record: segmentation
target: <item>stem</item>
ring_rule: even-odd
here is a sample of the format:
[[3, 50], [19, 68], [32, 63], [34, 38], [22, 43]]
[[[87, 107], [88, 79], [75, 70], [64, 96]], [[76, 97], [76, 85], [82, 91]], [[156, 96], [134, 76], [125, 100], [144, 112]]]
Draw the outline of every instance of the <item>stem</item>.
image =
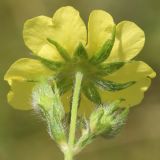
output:
[[69, 141], [68, 145], [73, 147], [75, 138], [76, 123], [77, 117], [77, 112], [79, 103], [80, 91], [82, 79], [83, 75], [79, 72], [77, 72], [76, 75], [76, 79], [74, 89], [72, 104], [71, 111], [71, 115], [70, 130], [69, 137]]
[[72, 104], [71, 111], [71, 115], [70, 128], [69, 135], [68, 146], [68, 150], [65, 154], [65, 160], [73, 160], [74, 153], [73, 153], [75, 138], [76, 126], [77, 116], [78, 104], [79, 106], [80, 92], [81, 86], [83, 75], [81, 72], [77, 72], [75, 78], [75, 82], [73, 94]]

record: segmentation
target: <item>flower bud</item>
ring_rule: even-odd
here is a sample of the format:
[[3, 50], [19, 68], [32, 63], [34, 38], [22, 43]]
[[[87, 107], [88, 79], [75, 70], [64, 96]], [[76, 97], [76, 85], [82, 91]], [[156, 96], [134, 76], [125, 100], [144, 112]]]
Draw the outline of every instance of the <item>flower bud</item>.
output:
[[40, 109], [46, 112], [48, 112], [52, 110], [54, 103], [54, 94], [52, 89], [51, 86], [49, 86], [47, 82], [40, 82], [42, 83], [38, 83], [34, 88], [32, 93], [32, 97], [33, 107], [35, 107], [35, 109], [38, 109], [38, 107], [42, 108]]
[[116, 135], [120, 130], [123, 126], [124, 125], [127, 118], [128, 112], [130, 110], [126, 109], [123, 109], [119, 107], [120, 104], [122, 100], [118, 100], [118, 101], [113, 102], [107, 105], [99, 106], [101, 107], [97, 108], [94, 112], [93, 111], [90, 117], [90, 127], [91, 133], [98, 136], [99, 135], [104, 135], [110, 137]]
[[32, 96], [33, 100], [33, 104], [36, 109], [38, 108], [43, 113], [44, 117], [45, 118], [48, 125], [49, 133], [52, 138], [60, 145], [64, 145], [64, 144], [66, 140], [65, 131], [62, 122], [63, 117], [64, 119], [65, 114], [64, 109], [61, 103], [58, 90], [55, 84], [54, 91], [52, 88], [49, 84], [49, 83], [45, 81], [38, 84], [34, 87]]

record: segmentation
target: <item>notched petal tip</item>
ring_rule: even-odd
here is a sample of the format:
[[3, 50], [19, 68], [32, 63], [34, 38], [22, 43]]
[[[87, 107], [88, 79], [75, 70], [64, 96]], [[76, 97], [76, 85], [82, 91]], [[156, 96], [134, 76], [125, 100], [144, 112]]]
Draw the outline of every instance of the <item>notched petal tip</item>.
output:
[[53, 26], [55, 30], [55, 36], [53, 37], [57, 38], [55, 40], [63, 46], [69, 52], [72, 57], [73, 54], [75, 49], [79, 43], [80, 42], [81, 42], [85, 45], [87, 41], [87, 32], [85, 24], [81, 18], [78, 10], [70, 6], [64, 6], [66, 7], [62, 7], [55, 12], [53, 16]]
[[108, 57], [107, 61], [114, 61], [112, 60], [121, 61], [127, 61], [132, 59], [138, 54], [139, 54], [143, 47], [145, 42], [145, 36], [144, 32], [138, 25], [133, 22], [127, 21], [123, 21], [119, 23], [116, 28], [116, 37], [114, 45], [111, 53], [109, 59]]
[[94, 54], [96, 54], [97, 52], [104, 43], [105, 42], [109, 39], [111, 39], [112, 35], [113, 28], [115, 25], [112, 16], [106, 12], [102, 10], [96, 10], [92, 11], [89, 18], [88, 27], [88, 41], [87, 50], [89, 53], [91, 58]]
[[96, 54], [92, 56], [90, 60], [92, 62], [90, 63], [97, 64], [102, 63], [104, 61], [108, 58], [110, 54], [114, 44], [116, 32], [116, 26], [114, 26], [112, 32], [112, 37], [102, 44], [101, 48], [98, 50]]
[[37, 54], [43, 46], [45, 44], [46, 44], [45, 36], [48, 34], [50, 34], [49, 26], [53, 25], [52, 24], [52, 19], [46, 16], [37, 16], [39, 17], [35, 17], [28, 20], [24, 23], [23, 34], [23, 38], [26, 45], [33, 53]]

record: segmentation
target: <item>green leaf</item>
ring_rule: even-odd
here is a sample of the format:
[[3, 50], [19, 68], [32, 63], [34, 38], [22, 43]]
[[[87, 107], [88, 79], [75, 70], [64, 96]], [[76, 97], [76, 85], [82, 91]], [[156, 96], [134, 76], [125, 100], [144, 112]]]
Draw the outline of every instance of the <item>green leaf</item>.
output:
[[108, 58], [110, 54], [114, 44], [116, 31], [116, 26], [114, 26], [112, 34], [112, 38], [106, 41], [100, 49], [90, 60], [91, 63], [94, 64], [98, 64], [102, 62]]
[[48, 42], [49, 42], [56, 47], [59, 53], [64, 60], [69, 61], [71, 59], [68, 52], [67, 52], [65, 48], [64, 48], [57, 42], [49, 38], [47, 38]]
[[124, 83], [118, 83], [111, 81], [100, 79], [96, 79], [95, 82], [97, 85], [98, 86], [103, 89], [109, 91], [113, 91], [111, 92], [122, 90], [127, 88], [131, 86], [136, 83], [135, 81], [131, 81]]
[[59, 70], [63, 65], [63, 63], [61, 62], [52, 61], [39, 56], [33, 56], [40, 61], [41, 61], [42, 65], [43, 64], [48, 68], [52, 70]]
[[125, 65], [126, 62], [115, 62], [111, 63], [105, 63], [98, 66], [98, 68], [100, 71], [101, 75], [106, 76], [115, 72]]
[[79, 43], [79, 44], [75, 51], [74, 56], [75, 59], [81, 59], [85, 60], [88, 59], [88, 55], [87, 52], [82, 43]]
[[88, 99], [97, 104], [101, 104], [101, 98], [95, 86], [91, 83], [88, 83], [82, 86], [82, 88], [83, 92]]

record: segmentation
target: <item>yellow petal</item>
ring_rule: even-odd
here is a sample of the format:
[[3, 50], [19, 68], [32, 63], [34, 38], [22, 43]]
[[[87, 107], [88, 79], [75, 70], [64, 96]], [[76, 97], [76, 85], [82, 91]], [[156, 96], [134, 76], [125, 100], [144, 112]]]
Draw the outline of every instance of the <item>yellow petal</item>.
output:
[[45, 44], [38, 53], [37, 55], [44, 58], [49, 60], [58, 61], [58, 62], [61, 61], [65, 61], [63, 59], [58, 52], [54, 46], [50, 44]]
[[[78, 11], [72, 7], [68, 6], [67, 7], [63, 7], [57, 10], [53, 17], [53, 22], [54, 34], [53, 39], [60, 43], [69, 53], [69, 54], [73, 54], [74, 51], [77, 46], [78, 46], [79, 42], [81, 42], [84, 44], [86, 44], [87, 33], [85, 24], [84, 23], [80, 16]], [[51, 38], [53, 37], [48, 37]]]
[[61, 44], [71, 55], [80, 41], [84, 44], [86, 43], [86, 36], [87, 36], [86, 32], [86, 28], [83, 21], [82, 20], [79, 15], [78, 11], [71, 7], [63, 7], [56, 11], [56, 12], [53, 17], [53, 19], [45, 16], [42, 16], [36, 17], [27, 21], [26, 22], [24, 26], [23, 36], [26, 44], [33, 52], [34, 53], [45, 58], [48, 58], [52, 60], [62, 60], [62, 59], [54, 46], [47, 41], [47, 37], [48, 38], [52, 39]]
[[145, 40], [145, 36], [143, 30], [134, 23], [132, 22], [127, 21], [123, 21], [119, 23], [116, 28], [116, 37], [115, 41], [114, 46], [111, 53], [109, 59], [108, 57], [107, 61], [126, 61], [131, 59], [135, 57], [142, 49], [144, 45]]
[[34, 83], [32, 82], [21, 81], [17, 80], [13, 80], [11, 84], [10, 83], [11, 87], [11, 91], [9, 92], [7, 97], [8, 99], [9, 104], [12, 105], [13, 108], [23, 110], [28, 110], [32, 109], [32, 98], [31, 100], [32, 93], [32, 89], [34, 85]]
[[54, 37], [53, 31], [53, 27], [52, 18], [51, 18], [44, 16], [39, 16], [34, 18], [33, 18], [26, 21], [24, 25], [23, 34], [23, 38], [26, 45], [33, 53], [39, 56], [41, 56], [45, 58], [47, 58], [51, 60], [57, 61], [62, 59], [54, 46], [48, 43], [47, 38], [50, 36]]
[[14, 108], [19, 109], [25, 110], [32, 109], [31, 99], [32, 89], [35, 83], [30, 81], [35, 81], [40, 80], [45, 77], [49, 77], [53, 75], [55, 73], [47, 68], [37, 60], [30, 59], [26, 58], [24, 58], [15, 62], [9, 69], [5, 75], [4, 79], [8, 82], [11, 87], [11, 91], [8, 94], [8, 101]]
[[142, 61], [132, 61], [128, 63], [127, 63], [121, 68], [117, 71], [112, 74], [111, 74], [107, 76], [106, 75], [106, 79], [113, 81], [119, 82], [122, 83], [129, 81], [137, 81], [143, 79], [147, 77], [153, 78], [157, 75], [156, 74], [152, 68]]
[[137, 83], [130, 87], [126, 89], [120, 91], [114, 92], [108, 92], [100, 91], [100, 93], [102, 97], [103, 102], [107, 102], [112, 101], [123, 98], [124, 99], [126, 100], [122, 103], [123, 107], [132, 107], [139, 104], [143, 99], [144, 97], [144, 92], [149, 88], [151, 81], [149, 78], [145, 78], [145, 79], [138, 81]]
[[106, 77], [107, 80], [109, 80], [122, 83], [129, 81], [136, 81], [136, 83], [130, 87], [120, 91], [114, 92], [101, 91], [100, 90], [103, 101], [110, 101], [122, 98], [126, 99], [123, 105], [126, 107], [129, 107], [134, 106], [140, 103], [142, 100], [144, 96], [144, 92], [148, 89], [151, 83], [151, 78], [154, 78], [156, 75], [156, 73], [152, 70], [153, 69], [143, 62], [139, 61], [134, 61], [130, 63], [129, 63], [113, 74], [109, 76]]
[[13, 79], [22, 80], [40, 80], [41, 78], [53, 76], [54, 72], [43, 65], [40, 61], [32, 59], [27, 58], [23, 58], [18, 60], [13, 64], [11, 66], [5, 75], [4, 79], [8, 81], [10, 84]]
[[88, 117], [89, 117], [89, 116], [93, 110], [94, 110], [96, 106], [95, 103], [92, 102], [88, 99], [87, 99], [85, 95], [81, 94], [81, 102], [79, 107], [79, 111], [78, 111], [80, 115], [82, 115]]
[[97, 52], [108, 39], [111, 39], [112, 35], [113, 28], [115, 24], [114, 23], [112, 16], [106, 12], [102, 10], [96, 10], [92, 11], [89, 18], [88, 27], [88, 42], [87, 49], [90, 55], [91, 56]]

